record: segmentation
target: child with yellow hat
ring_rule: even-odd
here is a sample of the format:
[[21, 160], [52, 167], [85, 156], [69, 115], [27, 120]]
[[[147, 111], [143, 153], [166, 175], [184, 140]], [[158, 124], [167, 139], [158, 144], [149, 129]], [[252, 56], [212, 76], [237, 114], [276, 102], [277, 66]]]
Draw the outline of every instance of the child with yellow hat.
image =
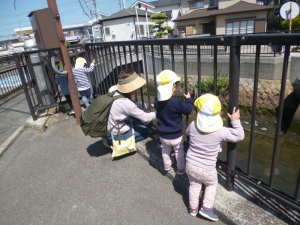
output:
[[157, 112], [156, 114], [158, 121], [156, 126], [160, 136], [160, 140], [162, 144], [162, 156], [164, 164], [164, 168], [166, 171], [170, 170], [173, 163], [174, 163], [175, 159], [169, 156], [173, 148], [177, 162], [177, 170], [178, 174], [185, 174], [185, 162], [183, 144], [183, 137], [182, 128], [183, 130], [182, 114], [189, 115], [193, 109], [193, 103], [189, 93], [185, 95], [186, 101], [182, 101], [182, 100], [172, 96], [175, 90], [176, 84], [181, 78], [177, 74], [170, 70], [165, 70], [158, 74], [156, 79], [158, 92], [157, 99], [155, 99], [154, 106]]
[[[186, 133], [190, 138], [186, 159], [186, 172], [188, 176], [190, 185], [189, 188], [189, 212], [192, 216], [196, 216], [199, 211], [199, 214], [213, 221], [217, 221], [218, 217], [214, 212], [213, 207], [218, 181], [216, 167], [217, 156], [224, 141], [235, 142], [240, 141], [244, 139], [244, 131], [241, 125], [240, 118], [240, 112], [234, 108], [232, 114], [227, 114], [230, 120], [233, 128], [223, 127], [223, 121], [220, 115], [221, 109], [221, 104], [219, 99], [217, 96], [210, 94], [205, 94], [195, 100], [194, 104], [198, 110], [197, 119], [188, 126]], [[204, 199], [201, 209], [199, 210], [199, 196], [203, 183], [205, 186]]]

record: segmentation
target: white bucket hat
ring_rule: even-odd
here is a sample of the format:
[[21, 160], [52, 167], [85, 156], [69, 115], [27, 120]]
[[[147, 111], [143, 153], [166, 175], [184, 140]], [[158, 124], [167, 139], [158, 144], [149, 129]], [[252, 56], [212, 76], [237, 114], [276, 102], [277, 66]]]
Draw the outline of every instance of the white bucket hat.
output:
[[216, 131], [220, 130], [223, 126], [223, 121], [220, 115], [221, 108], [221, 104], [219, 99], [217, 96], [210, 94], [205, 94], [195, 100], [194, 104], [198, 110], [197, 121], [197, 128], [201, 131], [207, 133], [215, 132]]
[[86, 63], [86, 60], [84, 58], [80, 57], [76, 59], [75, 68], [75, 69], [82, 68], [83, 68]]
[[160, 72], [156, 78], [156, 79], [158, 94], [157, 99], [158, 97], [158, 101], [163, 101], [167, 100], [171, 98], [173, 93], [173, 86], [176, 82], [181, 80], [181, 79], [177, 74], [170, 70], [162, 70], [164, 71]]

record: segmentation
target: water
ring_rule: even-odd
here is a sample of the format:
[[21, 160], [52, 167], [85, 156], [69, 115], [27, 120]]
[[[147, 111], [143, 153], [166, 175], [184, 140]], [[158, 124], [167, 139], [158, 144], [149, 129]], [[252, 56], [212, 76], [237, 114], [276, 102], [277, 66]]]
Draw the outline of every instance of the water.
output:
[[19, 76], [14, 76], [10, 77], [4, 78], [0, 80], [0, 88], [15, 87], [22, 85], [22, 84], [21, 80]]

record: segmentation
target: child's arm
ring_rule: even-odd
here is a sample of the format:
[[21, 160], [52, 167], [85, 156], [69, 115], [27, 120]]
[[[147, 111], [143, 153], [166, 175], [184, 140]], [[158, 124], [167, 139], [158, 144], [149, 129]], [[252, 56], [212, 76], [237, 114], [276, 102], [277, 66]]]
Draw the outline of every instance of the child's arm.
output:
[[190, 93], [186, 93], [188, 94], [184, 94], [184, 95], [186, 99], [186, 101], [185, 102], [180, 100], [178, 106], [177, 105], [178, 109], [178, 112], [183, 114], [187, 115], [191, 113], [193, 109], [193, 102], [190, 96]]
[[240, 141], [244, 139], [244, 130], [242, 126], [241, 127], [240, 116], [240, 112], [238, 109], [237, 111], [235, 107], [234, 106], [232, 114], [227, 113], [228, 116], [231, 121], [232, 127], [233, 128], [227, 128], [228, 132], [227, 136], [225, 141], [234, 142]]
[[86, 71], [88, 73], [93, 71], [94, 69], [94, 65], [96, 61], [97, 60], [93, 59], [90, 65], [90, 67], [85, 69], [85, 73]]

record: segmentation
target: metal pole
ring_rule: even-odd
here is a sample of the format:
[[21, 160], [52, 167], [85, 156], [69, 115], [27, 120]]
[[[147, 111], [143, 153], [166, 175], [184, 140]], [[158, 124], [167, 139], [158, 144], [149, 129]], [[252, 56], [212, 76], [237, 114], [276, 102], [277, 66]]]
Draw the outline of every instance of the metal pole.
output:
[[[231, 113], [234, 107], [238, 108], [239, 88], [240, 66], [240, 46], [237, 46], [236, 41], [237, 43], [236, 37], [233, 37], [232, 40], [230, 48], [230, 65], [229, 86], [229, 113]], [[226, 176], [226, 187], [228, 191], [230, 191], [234, 190], [234, 177], [231, 173], [231, 170], [235, 170], [236, 152], [236, 143], [234, 143], [228, 142], [227, 147], [227, 164], [228, 170]], [[229, 125], [231, 128], [231, 123], [229, 120]]]
[[55, 20], [56, 29], [60, 40], [60, 50], [62, 57], [64, 65], [64, 69], [68, 72], [67, 79], [68, 86], [74, 111], [75, 111], [75, 115], [77, 123], [78, 124], [80, 124], [80, 117], [82, 113], [79, 99], [78, 94], [77, 88], [75, 84], [74, 77], [70, 60], [66, 44], [65, 45], [65, 40], [63, 32], [59, 14], [56, 2], [56, 0], [47, 0], [48, 5], [51, 9]]

